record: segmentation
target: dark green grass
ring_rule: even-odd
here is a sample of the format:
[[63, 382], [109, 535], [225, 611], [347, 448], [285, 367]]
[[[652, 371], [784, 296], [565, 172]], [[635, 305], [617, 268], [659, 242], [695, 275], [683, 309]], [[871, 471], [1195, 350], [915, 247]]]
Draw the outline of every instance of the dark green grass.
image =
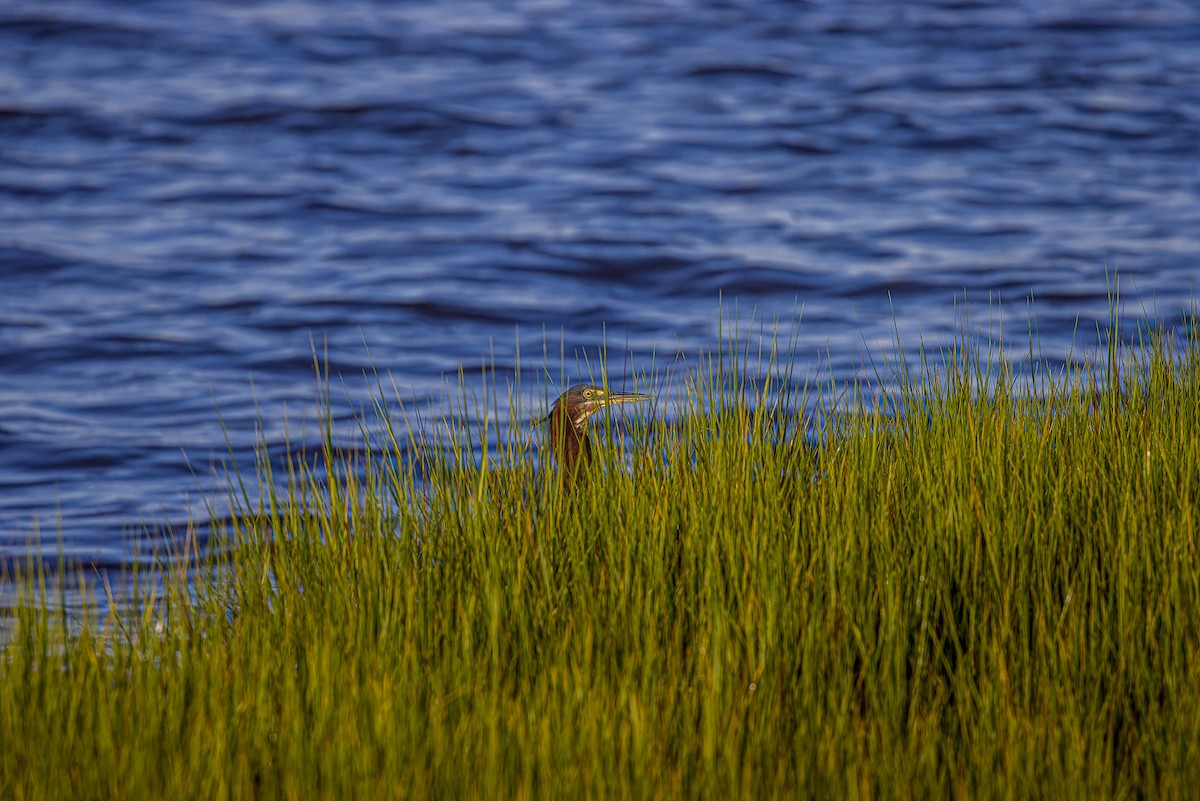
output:
[[736, 348], [707, 366], [671, 422], [636, 417], [629, 438], [605, 437], [603, 472], [566, 494], [516, 428], [478, 464], [469, 448], [490, 434], [453, 428], [448, 452], [402, 436], [401, 412], [364, 426], [363, 444], [327, 443], [321, 468], [274, 476], [265, 457], [245, 482], [263, 493], [224, 535], [226, 547], [169, 577], [161, 594], [103, 622], [72, 628], [25, 575], [26, 598], [0, 655], [0, 798], [413, 798], [1160, 797], [1192, 796], [1200, 784], [1200, 355], [1195, 341], [1157, 339], [1123, 356], [1114, 344], [1107, 368], [1016, 382], [1009, 367], [954, 346], [939, 369], [906, 370], [880, 403], [805, 418], [788, 411], [813, 405], [786, 379], [793, 359], [771, 357], [756, 381]]

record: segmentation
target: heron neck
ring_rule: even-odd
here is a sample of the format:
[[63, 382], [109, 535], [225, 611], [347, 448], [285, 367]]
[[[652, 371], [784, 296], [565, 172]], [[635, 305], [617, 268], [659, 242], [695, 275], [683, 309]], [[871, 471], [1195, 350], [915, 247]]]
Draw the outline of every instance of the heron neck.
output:
[[586, 418], [578, 426], [565, 414], [556, 409], [550, 418], [552, 450], [566, 476], [572, 478], [585, 468], [591, 462], [591, 443], [586, 430]]

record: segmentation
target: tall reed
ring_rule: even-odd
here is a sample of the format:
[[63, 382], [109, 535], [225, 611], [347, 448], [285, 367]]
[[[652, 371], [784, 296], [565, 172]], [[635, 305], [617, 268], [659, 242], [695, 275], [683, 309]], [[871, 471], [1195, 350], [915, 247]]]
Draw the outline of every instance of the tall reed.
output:
[[[1009, 361], [979, 353], [965, 336], [917, 365], [898, 360], [882, 369], [883, 385], [835, 392], [797, 380], [794, 340], [722, 341], [663, 413], [599, 422], [602, 463], [586, 481], [565, 489], [525, 424], [524, 389], [487, 386], [431, 427], [384, 392], [357, 442], [338, 441], [329, 422], [320, 453], [266, 454], [234, 484], [240, 508], [209, 548], [179, 560], [139, 603], [98, 622], [71, 626], [29, 570], [0, 661], [0, 797], [406, 798], [455, 797], [1104, 797], [1191, 795], [1200, 776], [1200, 570], [1200, 353], [1193, 326], [1189, 335], [1151, 337], [1126, 350], [1114, 330], [1101, 364], [1023, 378]], [[507, 405], [522, 424], [495, 429]]]

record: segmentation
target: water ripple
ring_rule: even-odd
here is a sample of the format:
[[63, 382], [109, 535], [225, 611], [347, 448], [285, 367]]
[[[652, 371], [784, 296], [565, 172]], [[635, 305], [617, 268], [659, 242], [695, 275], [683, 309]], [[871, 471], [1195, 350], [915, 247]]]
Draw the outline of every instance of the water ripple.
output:
[[7, 565], [39, 544], [114, 567], [158, 546], [146, 525], [205, 517], [197, 493], [221, 494], [225, 459], [249, 464], [254, 443], [313, 434], [313, 354], [325, 354], [345, 385], [335, 419], [353, 433], [349, 405], [368, 402], [377, 368], [422, 412], [437, 413], [463, 371], [531, 382], [584, 377], [605, 343], [621, 377], [651, 366], [685, 372], [716, 335], [718, 296], [762, 327], [776, 320], [790, 332], [800, 311], [798, 368], [848, 380], [864, 367], [864, 348], [942, 336], [955, 326], [955, 298], [986, 306], [1008, 341], [1021, 340], [1035, 316], [1044, 359], [1067, 361], [1108, 314], [1107, 277], [1119, 273], [1134, 298], [1122, 314], [1173, 321], [1196, 311], [1196, 244], [1200, 239], [1200, 104], [1200, 10], [1171, 0], [991, 4], [924, 0], [904, 3], [602, 4], [512, 3], [407, 4], [283, 2], [196, 5], [13, 1], [0, 8], [0, 510], [0, 556]]

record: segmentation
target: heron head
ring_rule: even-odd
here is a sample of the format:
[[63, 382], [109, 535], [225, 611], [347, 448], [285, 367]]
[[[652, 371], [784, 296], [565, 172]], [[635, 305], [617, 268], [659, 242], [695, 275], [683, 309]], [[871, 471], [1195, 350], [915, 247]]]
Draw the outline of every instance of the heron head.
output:
[[649, 395], [632, 392], [618, 392], [598, 386], [581, 384], [570, 387], [556, 401], [551, 414], [558, 412], [565, 413], [576, 430], [582, 432], [586, 427], [589, 417], [607, 406], [623, 403], [636, 402], [652, 399]]

